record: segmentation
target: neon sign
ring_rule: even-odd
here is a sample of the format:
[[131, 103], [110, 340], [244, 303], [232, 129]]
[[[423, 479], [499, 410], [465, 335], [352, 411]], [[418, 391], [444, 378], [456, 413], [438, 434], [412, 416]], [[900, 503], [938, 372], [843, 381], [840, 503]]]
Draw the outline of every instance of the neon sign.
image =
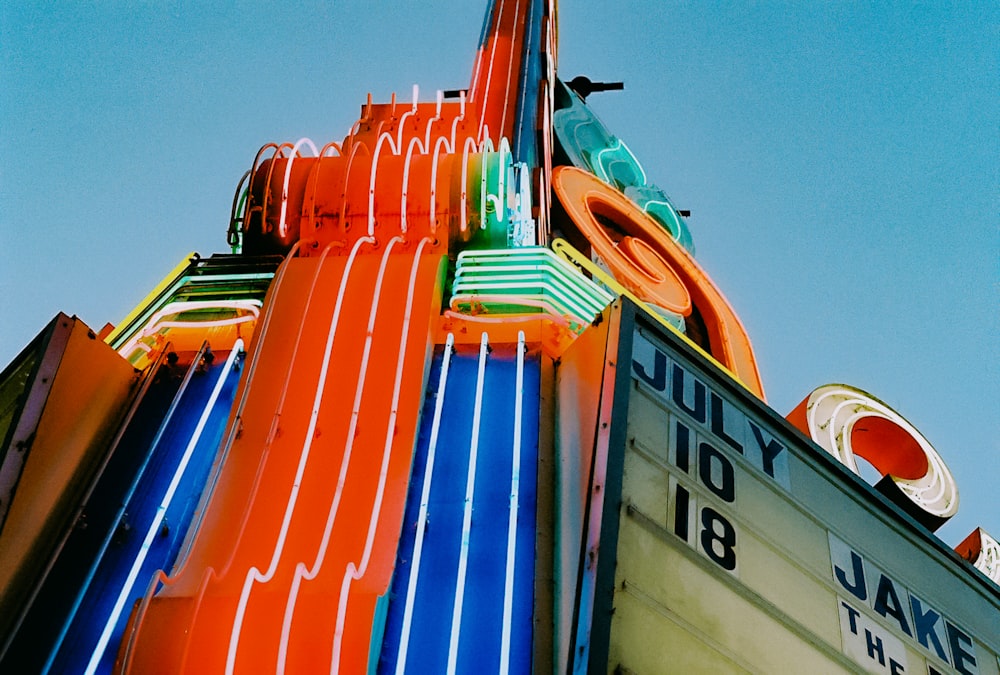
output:
[[646, 173], [636, 157], [624, 142], [610, 133], [584, 102], [561, 81], [556, 80], [556, 93], [559, 106], [553, 117], [553, 127], [561, 149], [572, 166], [589, 171], [605, 183], [618, 189], [640, 209], [652, 217], [676, 242], [693, 255], [694, 246], [689, 229], [663, 190], [649, 182]]
[[557, 167], [553, 172], [553, 188], [569, 218], [596, 256], [600, 258], [623, 285], [643, 300], [683, 316], [705, 333], [701, 346], [728, 368], [759, 398], [764, 398], [763, 388], [750, 340], [741, 322], [729, 303], [702, 268], [654, 221], [621, 193], [585, 171], [571, 167]]
[[854, 473], [860, 475], [856, 455], [871, 463], [883, 478], [876, 487], [919, 522], [934, 531], [957, 512], [959, 503], [958, 489], [950, 471], [936, 451], [922, 434], [894, 410], [864, 391], [844, 385], [832, 384], [817, 388], [788, 416], [788, 420]]

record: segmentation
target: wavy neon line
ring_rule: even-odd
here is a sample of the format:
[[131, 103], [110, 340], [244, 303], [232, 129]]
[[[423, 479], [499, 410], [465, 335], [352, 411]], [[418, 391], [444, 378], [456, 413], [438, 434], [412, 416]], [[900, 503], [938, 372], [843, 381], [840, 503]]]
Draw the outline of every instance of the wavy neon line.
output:
[[[131, 666], [134, 653], [134, 639], [140, 629], [153, 594], [160, 583], [169, 584], [181, 576], [187, 562], [187, 555], [190, 551], [182, 551], [174, 568], [174, 576], [169, 576], [160, 570], [152, 578], [136, 612], [138, 618], [129, 635], [123, 637], [124, 651], [122, 656], [123, 672], [127, 672]], [[245, 357], [249, 366], [244, 374], [247, 382], [252, 381], [257, 366], [258, 356], [266, 339], [274, 312], [274, 302], [266, 308], [261, 326], [257, 329], [252, 352]], [[220, 466], [224, 463], [231, 447], [241, 428], [240, 420], [246, 403], [249, 390], [249, 386], [243, 386], [238, 403], [234, 406], [233, 421], [229, 426], [225, 440], [219, 452], [217, 462]], [[296, 242], [278, 269], [273, 279], [272, 291], [276, 294], [282, 286], [289, 263], [296, 256], [301, 242]], [[206, 571], [196, 599], [196, 607], [200, 606], [200, 602], [209, 579], [214, 572], [211, 568]], [[197, 532], [200, 526], [201, 519], [208, 507], [199, 510], [188, 530]], [[208, 484], [203, 494], [209, 495], [207, 503], [211, 503], [217, 476], [209, 479]], [[189, 632], [181, 662], [186, 660], [190, 638]]]
[[[312, 580], [321, 568], [329, 542], [340, 501], [353, 448], [362, 395], [370, 357], [374, 319], [376, 315], [386, 266], [392, 249], [396, 243], [402, 243], [402, 237], [394, 237], [388, 244], [382, 258], [373, 294], [374, 302], [372, 303], [366, 337], [348, 435], [348, 444], [343, 455], [337, 486], [325, 526], [319, 550], [311, 568], [306, 569], [302, 562], [298, 562], [295, 569], [283, 619], [281, 636], [279, 644], [277, 667], [279, 673], [284, 673], [292, 617], [299, 587], [302, 579]], [[310, 422], [309, 437], [312, 437], [320, 403], [318, 398], [314, 404], [313, 415]], [[331, 350], [332, 342], [328, 342], [328, 355]], [[321, 377], [325, 380], [325, 370]]]
[[[313, 411], [290, 494], [288, 499], [277, 542], [267, 571], [262, 575], [256, 566], [251, 567], [246, 575], [230, 637], [226, 668], [227, 674], [233, 672], [240, 634], [252, 585], [257, 581], [266, 583], [273, 577], [282, 554], [299, 492], [300, 485], [311, 447], [318, 408], [321, 401], [330, 358], [333, 338], [338, 328], [344, 295], [354, 261], [354, 254], [360, 249], [360, 244], [369, 238], [361, 238], [355, 245], [345, 267], [329, 331], [319, 380], [314, 398]], [[393, 247], [391, 242], [386, 252]]]
[[[375, 535], [384, 497], [385, 485], [388, 475], [388, 466], [396, 430], [396, 421], [406, 353], [406, 348], [412, 316], [412, 310], [420, 259], [424, 246], [432, 242], [426, 237], [419, 242], [410, 271], [409, 286], [403, 322], [403, 333], [400, 339], [400, 350], [396, 367], [395, 380], [390, 417], [388, 422], [382, 462], [374, 505], [370, 517], [364, 552], [359, 567], [352, 561], [348, 563], [342, 580], [334, 639], [330, 673], [339, 673], [343, 632], [346, 615], [349, 589], [352, 581], [363, 578], [366, 573], [374, 544]], [[341, 478], [338, 484], [338, 502], [341, 489], [346, 477], [346, 464], [349, 458], [345, 457]], [[374, 313], [370, 319], [369, 336], [370, 340], [374, 324]], [[360, 406], [360, 390], [356, 405]], [[350, 442], [353, 446], [354, 433], [350, 437]], [[332, 529], [333, 513], [329, 521]], [[317, 566], [317, 572], [322, 563], [320, 559]], [[324, 542], [324, 551], [328, 540], [328, 536]]]
[[[371, 350], [374, 323], [377, 312], [385, 270], [392, 249], [396, 243], [402, 242], [402, 237], [394, 237], [387, 246], [382, 258], [373, 294], [374, 301], [371, 306], [360, 370], [356, 388], [354, 405], [347, 437], [348, 441], [342, 460], [338, 481], [333, 500], [326, 522], [319, 550], [311, 568], [306, 569], [301, 561], [297, 563], [283, 617], [281, 638], [279, 644], [277, 667], [279, 673], [284, 673], [287, 656], [287, 650], [294, 608], [302, 578], [309, 580], [314, 578], [322, 566], [340, 503], [352, 452]], [[319, 396], [315, 402], [309, 430], [309, 437], [311, 439], [319, 410], [320, 402]], [[325, 382], [326, 373], [324, 369], [320, 379]], [[331, 350], [332, 342], [328, 342], [328, 355]]]

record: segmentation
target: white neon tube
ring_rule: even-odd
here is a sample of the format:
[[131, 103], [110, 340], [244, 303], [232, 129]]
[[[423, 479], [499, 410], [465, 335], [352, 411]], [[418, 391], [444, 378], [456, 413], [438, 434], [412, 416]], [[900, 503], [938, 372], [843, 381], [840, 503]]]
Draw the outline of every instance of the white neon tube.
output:
[[[249, 312], [253, 319], [258, 318], [262, 301], [257, 299], [241, 300], [220, 300], [205, 301], [177, 301], [166, 304], [150, 316], [140, 330], [136, 331], [132, 338], [116, 351], [126, 359], [136, 348], [145, 349], [139, 346], [140, 340], [154, 334], [163, 327], [165, 317], [190, 311], [221, 309], [229, 309]], [[206, 322], [191, 321], [190, 325], [204, 325], [208, 328], [214, 320]]]
[[431, 230], [436, 233], [437, 228], [436, 209], [436, 191], [440, 149], [443, 145], [446, 153], [454, 153], [453, 146], [449, 144], [447, 137], [441, 136], [436, 139], [433, 154], [431, 171], [430, 192], [430, 216]]
[[[484, 89], [484, 97], [478, 108], [482, 111], [486, 110], [489, 98], [489, 92], [492, 79], [493, 67], [496, 54], [497, 40], [493, 38], [489, 59], [486, 82]], [[480, 114], [480, 123], [478, 132], [480, 137], [482, 136], [484, 120], [485, 115]], [[495, 15], [502, 16], [505, 2], [501, 0], [499, 9]], [[494, 35], [499, 32], [499, 25]]]
[[523, 383], [525, 343], [524, 331], [519, 331], [518, 335], [513, 447], [512, 470], [508, 530], [503, 620], [502, 624], [500, 674], [505, 675], [510, 671], [510, 656], [513, 604], [517, 528], [519, 504], [519, 484], [521, 440], [524, 387]]
[[[416, 286], [416, 279], [423, 247], [431, 241], [425, 237], [419, 244], [410, 270], [409, 287], [403, 321], [403, 332], [400, 339], [400, 349], [396, 366], [395, 379], [390, 417], [388, 423], [375, 501], [371, 512], [365, 546], [359, 567], [352, 561], [346, 566], [341, 585], [330, 672], [339, 674], [341, 647], [350, 586], [353, 580], [361, 579], [366, 574], [372, 551], [383, 501], [392, 447], [396, 432], [396, 421], [406, 353], [405, 348], [408, 338], [412, 315], [412, 308]], [[324, 553], [330, 537], [325, 537], [323, 544]], [[316, 567], [317, 573], [323, 562], [318, 559]], [[346, 479], [346, 458], [343, 474]], [[333, 513], [329, 522], [332, 530]], [[338, 501], [341, 485], [338, 482]], [[350, 437], [353, 446], [354, 433]], [[368, 329], [371, 337], [372, 330]]]
[[[322, 565], [329, 542], [346, 478], [349, 462], [351, 457], [368, 363], [370, 357], [373, 328], [385, 270], [392, 249], [396, 243], [402, 242], [402, 238], [397, 236], [390, 241], [383, 254], [374, 290], [361, 367], [359, 375], [351, 421], [347, 437], [348, 443], [341, 461], [341, 467], [333, 500], [325, 525], [321, 543], [312, 567], [308, 570], [300, 560], [296, 566], [283, 617], [282, 630], [278, 651], [277, 672], [284, 673], [294, 608], [302, 578], [309, 580], [315, 577]], [[325, 384], [334, 334], [331, 332], [327, 347], [307, 436], [307, 444], [311, 445], [316, 421], [322, 399], [322, 390]], [[300, 481], [296, 479], [296, 490]]]
[[439, 379], [427, 456], [414, 546], [407, 589], [396, 669], [397, 675], [403, 675], [408, 651], [414, 605], [423, 547], [423, 540], [426, 528], [427, 514], [442, 413], [446, 390], [447, 378], [454, 346], [454, 335], [450, 332], [447, 337]]
[[86, 675], [91, 675], [96, 671], [123, 609], [130, 596], [132, 588], [148, 554], [150, 546], [157, 535], [164, 517], [206, 424], [236, 358], [243, 348], [243, 340], [237, 340], [232, 349], [185, 450], [145, 537], [139, 552], [120, 591], [110, 616], [103, 630], [85, 671]]
[[404, 166], [402, 178], [402, 184], [400, 208], [400, 230], [404, 235], [407, 231], [407, 201], [409, 182], [409, 177], [412, 158], [413, 148], [417, 147], [421, 155], [426, 154], [426, 146], [422, 144], [418, 136], [414, 136], [409, 142], [404, 162]]
[[463, 526], [455, 596], [453, 608], [447, 674], [452, 675], [456, 673], [462, 610], [463, 606], [470, 538], [472, 508], [474, 495], [479, 439], [486, 362], [488, 353], [488, 335], [484, 331], [481, 338], [470, 452], [464, 507]]
[[226, 673], [232, 673], [235, 667], [235, 661], [242, 624], [253, 583], [258, 581], [267, 583], [273, 576], [282, 553], [293, 513], [296, 505], [299, 487], [311, 447], [315, 422], [315, 412], [322, 397], [325, 377], [328, 369], [333, 337], [339, 324], [343, 300], [356, 253], [359, 249], [362, 241], [371, 241], [367, 238], [362, 238], [355, 244], [344, 270], [328, 335], [321, 373], [314, 399], [314, 414], [310, 422], [310, 427], [305, 439], [296, 473], [286, 506], [279, 534], [268, 569], [262, 575], [256, 566], [250, 568], [247, 572], [232, 628], [227, 656]]
[[[300, 147], [304, 144], [308, 144], [312, 151], [314, 156], [318, 156], [319, 153], [313, 141], [307, 137], [303, 137], [296, 142], [286, 164], [282, 189], [282, 198], [279, 222], [279, 235], [283, 238], [286, 234], [286, 219], [289, 181], [293, 162], [296, 157], [300, 156], [299, 151]], [[266, 219], [266, 213], [262, 215]], [[265, 185], [265, 190], [269, 187]]]
[[399, 155], [394, 139], [387, 131], [379, 134], [373, 155], [371, 173], [369, 184], [368, 205], [368, 236], [374, 236], [375, 213], [374, 200], [375, 187], [377, 176], [378, 163], [380, 158], [383, 142], [387, 140], [390, 150], [393, 155]]
[[[497, 131], [501, 137], [504, 135], [503, 122], [506, 118], [507, 110], [511, 97], [510, 82], [514, 59], [515, 40], [511, 39], [510, 42], [508, 58], [508, 67], [506, 79], [504, 80], [506, 87], [504, 91], [504, 101], [501, 118], [501, 123]], [[518, 30], [517, 23], [518, 19], [520, 0], [517, 0], [512, 17], [511, 36]]]

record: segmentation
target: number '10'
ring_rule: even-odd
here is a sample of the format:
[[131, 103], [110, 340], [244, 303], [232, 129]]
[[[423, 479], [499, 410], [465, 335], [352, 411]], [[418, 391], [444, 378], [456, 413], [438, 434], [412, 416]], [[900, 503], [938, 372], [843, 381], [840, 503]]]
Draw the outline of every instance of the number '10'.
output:
[[[703, 506], [700, 510], [700, 532], [698, 536], [703, 551], [714, 562], [730, 572], [736, 569], [736, 531], [728, 519], [710, 506]], [[709, 491], [727, 503], [735, 502], [735, 474], [733, 466], [721, 452], [710, 444], [702, 442], [698, 448], [698, 477]], [[673, 532], [686, 542], [695, 543], [690, 541], [690, 525], [691, 495], [689, 490], [678, 483], [674, 492]], [[688, 430], [684, 425], [677, 423], [677, 466], [687, 472], [688, 466]]]

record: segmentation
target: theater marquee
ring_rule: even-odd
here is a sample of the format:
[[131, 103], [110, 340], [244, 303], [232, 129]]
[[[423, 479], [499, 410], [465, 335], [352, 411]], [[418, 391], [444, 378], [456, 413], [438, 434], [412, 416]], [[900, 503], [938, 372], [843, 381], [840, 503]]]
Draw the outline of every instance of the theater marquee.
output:
[[1000, 673], [1000, 591], [943, 543], [688, 346], [626, 303], [621, 314], [617, 375], [615, 411], [608, 448], [601, 532], [587, 662], [591, 671], [660, 672], [667, 663], [673, 672], [756, 672], [989, 673]]

